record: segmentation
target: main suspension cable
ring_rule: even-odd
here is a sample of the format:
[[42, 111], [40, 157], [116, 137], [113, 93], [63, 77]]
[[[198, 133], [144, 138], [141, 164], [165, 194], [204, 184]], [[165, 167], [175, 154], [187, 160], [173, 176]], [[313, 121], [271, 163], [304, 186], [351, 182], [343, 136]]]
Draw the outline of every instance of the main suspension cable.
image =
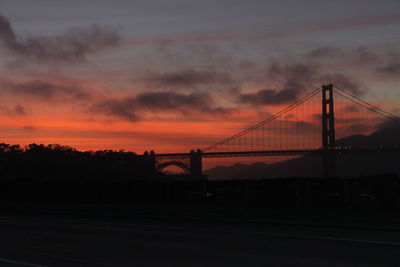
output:
[[369, 103], [354, 95], [347, 92], [336, 85], [334, 85], [336, 89], [340, 90], [335, 92], [348, 100], [349, 100], [369, 110], [387, 118], [397, 122], [400, 123], [400, 118], [394, 114], [393, 114], [382, 109]]
[[218, 146], [225, 144], [230, 141], [240, 137], [247, 133], [248, 133], [278, 118], [302, 104], [310, 99], [319, 93], [320, 88], [317, 88], [307, 95], [280, 111], [274, 114], [262, 121], [232, 136], [222, 140], [201, 150], [203, 151], [207, 151], [217, 147]]

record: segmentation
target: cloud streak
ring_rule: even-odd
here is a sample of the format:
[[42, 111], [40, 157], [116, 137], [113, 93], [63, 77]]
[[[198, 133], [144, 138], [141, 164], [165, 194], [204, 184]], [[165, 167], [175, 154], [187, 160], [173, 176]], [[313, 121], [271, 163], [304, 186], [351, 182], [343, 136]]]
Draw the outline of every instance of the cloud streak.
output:
[[143, 79], [146, 83], [154, 84], [158, 86], [170, 88], [190, 88], [198, 85], [221, 84], [226, 84], [232, 82], [232, 77], [227, 73], [215, 71], [189, 69], [179, 70], [180, 71], [161, 73], [154, 73], [146, 75]]
[[166, 92], [148, 92], [139, 94], [133, 97], [127, 97], [120, 99], [110, 99], [96, 103], [89, 109], [93, 113], [98, 113], [107, 115], [134, 122], [139, 120], [142, 118], [140, 114], [144, 112], [162, 112], [167, 111], [170, 113], [178, 113], [186, 115], [195, 113], [206, 114], [225, 114], [231, 111], [222, 107], [215, 106], [213, 100], [209, 94], [203, 93], [197, 93], [183, 94], [171, 91]]
[[259, 105], [277, 105], [289, 103], [294, 102], [298, 97], [300, 90], [294, 89], [284, 89], [279, 91], [267, 89], [263, 89], [265, 90], [260, 90], [255, 93], [243, 94], [239, 94], [239, 100], [241, 103], [245, 103]]
[[381, 56], [376, 53], [372, 52], [366, 47], [361, 46], [354, 49], [348, 50], [344, 50], [338, 47], [330, 46], [324, 46], [326, 47], [321, 47], [313, 50], [305, 54], [304, 57], [309, 60], [315, 60], [313, 61], [321, 60], [325, 61], [332, 62], [339, 60], [350, 62], [354, 64], [361, 65], [359, 64], [365, 65], [372, 64], [370, 65], [376, 64], [383, 60]]
[[24, 38], [17, 36], [9, 20], [0, 14], [0, 42], [7, 51], [20, 59], [44, 63], [56, 63], [61, 62], [73, 63], [85, 61], [89, 54], [95, 53], [114, 46], [118, 44], [120, 37], [116, 29], [112, 27], [105, 27], [94, 24], [86, 28], [79, 28], [71, 29], [60, 35], [50, 36], [29, 36]]
[[73, 85], [62, 84], [58, 84], [45, 81], [37, 80], [34, 80], [21, 83], [17, 83], [6, 81], [1, 83], [1, 91], [11, 94], [22, 96], [31, 97], [38, 99], [47, 100], [54, 100], [58, 99], [65, 100], [87, 100], [91, 98], [91, 95], [80, 87], [79, 85], [71, 84]]
[[253, 41], [265, 39], [276, 39], [289, 37], [297, 35], [312, 33], [322, 33], [346, 30], [368, 28], [374, 26], [383, 26], [400, 24], [400, 14], [393, 13], [391, 14], [385, 14], [377, 16], [363, 16], [340, 20], [342, 21], [312, 23], [314, 24], [292, 25], [292, 28], [283, 29], [279, 31], [236, 33], [229, 33], [214, 35], [191, 35], [181, 36], [177, 38], [170, 38], [138, 39], [124, 40], [124, 45], [148, 45], [172, 43], [191, 43], [208, 42], [225, 41], [230, 42], [235, 41], [246, 40]]
[[26, 115], [26, 112], [23, 106], [16, 104], [18, 105], [15, 105], [11, 108], [7, 106], [1, 105], [0, 106], [0, 113], [1, 115], [12, 116], [22, 116]]
[[378, 67], [378, 72], [382, 74], [390, 75], [394, 75], [396, 76], [400, 74], [400, 63], [391, 63], [379, 68]]

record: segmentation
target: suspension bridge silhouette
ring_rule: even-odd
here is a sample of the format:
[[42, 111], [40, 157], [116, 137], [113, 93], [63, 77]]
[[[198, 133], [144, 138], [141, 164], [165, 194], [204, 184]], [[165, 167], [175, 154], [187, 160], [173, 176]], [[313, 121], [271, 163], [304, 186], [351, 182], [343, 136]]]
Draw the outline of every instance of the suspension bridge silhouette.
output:
[[[201, 177], [203, 173], [202, 158], [251, 157], [271, 156], [275, 157], [288, 156], [315, 155], [321, 157], [322, 171], [322, 176], [331, 177], [336, 176], [336, 156], [345, 153], [400, 153], [400, 146], [396, 144], [356, 144], [343, 146], [337, 143], [337, 131], [356, 128], [360, 130], [373, 127], [386, 120], [400, 124], [400, 119], [393, 114], [363, 100], [352, 93], [333, 84], [328, 84], [316, 89], [280, 111], [234, 135], [219, 141], [209, 146], [186, 153], [167, 153], [157, 154], [153, 151], [145, 152], [144, 156], [154, 170], [161, 171], [170, 166], [177, 166], [194, 177]], [[336, 108], [335, 97], [340, 98], [340, 104], [344, 106], [338, 110], [345, 112], [345, 117], [335, 121]], [[318, 107], [319, 114], [309, 107], [313, 105]], [[342, 125], [338, 128], [335, 126], [337, 122]], [[311, 123], [306, 120], [311, 118]], [[342, 137], [347, 136], [342, 133]]]

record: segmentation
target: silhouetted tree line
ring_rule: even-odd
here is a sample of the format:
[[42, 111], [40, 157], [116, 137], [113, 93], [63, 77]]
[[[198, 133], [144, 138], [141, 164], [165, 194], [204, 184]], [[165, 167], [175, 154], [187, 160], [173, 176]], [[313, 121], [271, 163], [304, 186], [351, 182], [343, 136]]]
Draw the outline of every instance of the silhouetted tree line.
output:
[[87, 180], [132, 180], [145, 179], [154, 174], [154, 170], [148, 166], [148, 162], [143, 157], [131, 152], [107, 150], [81, 152], [71, 147], [54, 144], [49, 145], [37, 144], [31, 144], [22, 148], [18, 145], [11, 145], [2, 143], [0, 146], [0, 176], [2, 180], [35, 181], [51, 181], [74, 180], [78, 181]]
[[[150, 165], [148, 157], [130, 152], [108, 150], [83, 152], [67, 146], [55, 145], [42, 145], [32, 144], [22, 148], [16, 145], [0, 144], [0, 206], [7, 202], [35, 202], [56, 204], [61, 203], [91, 203], [96, 204], [107, 203], [171, 205], [208, 205], [266, 207], [305, 207], [320, 208], [337, 207], [400, 208], [400, 182], [397, 176], [389, 174], [385, 175], [342, 179], [343, 178], [292, 178], [245, 180], [191, 180], [190, 176], [166, 176], [156, 172]], [[180, 177], [180, 181], [172, 179]]]

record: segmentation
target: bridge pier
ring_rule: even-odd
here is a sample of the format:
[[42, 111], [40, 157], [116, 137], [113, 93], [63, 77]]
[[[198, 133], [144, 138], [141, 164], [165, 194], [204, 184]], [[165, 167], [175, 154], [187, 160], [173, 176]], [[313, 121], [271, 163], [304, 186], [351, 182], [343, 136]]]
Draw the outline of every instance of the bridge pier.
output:
[[194, 177], [200, 177], [203, 175], [202, 172], [202, 152], [199, 148], [197, 151], [191, 150], [190, 155], [190, 174]]

